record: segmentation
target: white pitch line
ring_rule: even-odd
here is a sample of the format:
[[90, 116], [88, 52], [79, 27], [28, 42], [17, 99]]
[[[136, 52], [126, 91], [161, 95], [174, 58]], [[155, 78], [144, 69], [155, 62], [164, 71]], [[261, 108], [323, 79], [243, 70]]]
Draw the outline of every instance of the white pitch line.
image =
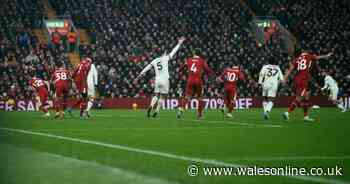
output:
[[[121, 145], [105, 143], [101, 142], [86, 140], [81, 139], [62, 136], [45, 133], [33, 132], [19, 129], [5, 128], [0, 128], [0, 130], [6, 130], [4, 131], [14, 132], [32, 135], [36, 135], [40, 136], [47, 137], [75, 142], [94, 145], [104, 147], [116, 149], [121, 150], [149, 155], [157, 156], [170, 159], [188, 161], [201, 163], [220, 166], [229, 167], [245, 167], [244, 165], [240, 165], [232, 163], [229, 163], [221, 161], [191, 157], [184, 156], [168, 153], [144, 149], [135, 148]], [[332, 184], [350, 184], [347, 182], [334, 179], [328, 179], [320, 177], [297, 176], [284, 176], [286, 177], [295, 179], [300, 180], [312, 182]]]
[[285, 156], [267, 157], [253, 157], [237, 158], [233, 158], [229, 160], [231, 161], [283, 161], [288, 160], [292, 161], [301, 160], [346, 160], [350, 159], [350, 156], [348, 155], [344, 155], [346, 156]]
[[[149, 176], [126, 170], [118, 168], [100, 164], [100, 163], [84, 160], [82, 160], [70, 157], [67, 157], [60, 155], [44, 152], [39, 152], [32, 149], [15, 147], [15, 146], [5, 144], [8, 150], [9, 148], [18, 153], [18, 152], [22, 153], [26, 153], [26, 158], [32, 158], [32, 155], [35, 155], [35, 158], [40, 158], [45, 160], [45, 161], [54, 159], [55, 160], [59, 160], [60, 163], [67, 165], [69, 165], [73, 172], [78, 169], [84, 168], [85, 169], [89, 169], [93, 170], [94, 169], [98, 172], [103, 172], [103, 178], [112, 178], [110, 182], [115, 182], [122, 181], [126, 183], [154, 184], [178, 184], [178, 183], [153, 176]], [[89, 178], [95, 177], [97, 176], [90, 175], [89, 174]]]

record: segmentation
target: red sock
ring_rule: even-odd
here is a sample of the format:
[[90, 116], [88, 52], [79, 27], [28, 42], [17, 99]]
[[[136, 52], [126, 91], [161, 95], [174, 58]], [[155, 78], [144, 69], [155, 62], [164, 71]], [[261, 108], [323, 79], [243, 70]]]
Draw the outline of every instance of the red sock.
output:
[[294, 100], [289, 107], [288, 110], [289, 113], [293, 112], [298, 105], [300, 104], [299, 101], [295, 100]]
[[80, 116], [82, 116], [85, 109], [86, 109], [87, 103], [84, 101], [83, 100], [80, 104]]
[[199, 100], [198, 107], [198, 115], [201, 116], [202, 116], [202, 112], [204, 107], [204, 103], [203, 100]]
[[228, 111], [230, 114], [233, 110], [233, 104], [230, 102], [228, 106]]
[[45, 104], [43, 105], [41, 105], [40, 109], [45, 113], [49, 112], [48, 111], [46, 107], [48, 105]]
[[181, 107], [184, 109], [186, 109], [186, 107], [188, 103], [188, 99], [187, 98], [183, 98], [182, 101]]
[[228, 112], [231, 113], [233, 110], [233, 106], [232, 101], [226, 98], [225, 101], [226, 107], [228, 108]]

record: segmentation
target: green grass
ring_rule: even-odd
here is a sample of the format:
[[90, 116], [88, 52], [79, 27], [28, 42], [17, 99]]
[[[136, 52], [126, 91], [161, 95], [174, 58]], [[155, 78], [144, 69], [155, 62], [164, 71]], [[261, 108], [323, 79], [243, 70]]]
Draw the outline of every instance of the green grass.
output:
[[[290, 121], [286, 122], [281, 119], [281, 114], [284, 109], [273, 109], [270, 120], [266, 121], [262, 119], [261, 109], [241, 110], [234, 112], [234, 119], [224, 119], [219, 111], [206, 111], [204, 120], [196, 121], [194, 112], [186, 112], [184, 119], [176, 120], [174, 111], [162, 111], [159, 117], [155, 119], [146, 119], [144, 111], [113, 110], [93, 111], [94, 118], [87, 120], [80, 120], [76, 111], [75, 118], [68, 117], [64, 120], [43, 119], [40, 112], [0, 112], [0, 127], [46, 133], [42, 135], [36, 135], [0, 129], [0, 183], [26, 184], [83, 183], [97, 183], [101, 184], [110, 183], [168, 183], [209, 184], [254, 183], [287, 184], [316, 183], [318, 182], [282, 176], [204, 176], [202, 172], [197, 176], [193, 177], [187, 175], [187, 166], [194, 163], [201, 168], [205, 166], [223, 166], [205, 162], [207, 160], [237, 165], [267, 167], [283, 167], [287, 165], [295, 167], [333, 167], [338, 166], [343, 168], [343, 176], [309, 176], [309, 178], [321, 178], [323, 183], [350, 183], [350, 147], [348, 142], [350, 138], [350, 113], [340, 113], [336, 108], [323, 108], [311, 112], [311, 117], [317, 117], [317, 122], [310, 123], [301, 121], [302, 115], [299, 109], [293, 114]], [[47, 134], [98, 142], [94, 144], [46, 136]], [[175, 155], [176, 158], [159, 155], [157, 153]], [[119, 149], [118, 146], [126, 146], [128, 149]], [[129, 149], [136, 148], [147, 153]], [[97, 145], [106, 142], [107, 146]]]

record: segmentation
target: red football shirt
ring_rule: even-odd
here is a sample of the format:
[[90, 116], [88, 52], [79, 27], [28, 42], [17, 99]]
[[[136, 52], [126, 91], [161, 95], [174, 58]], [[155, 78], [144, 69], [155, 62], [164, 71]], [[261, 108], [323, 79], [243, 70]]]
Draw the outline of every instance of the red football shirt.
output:
[[310, 72], [312, 65], [313, 61], [317, 60], [316, 59], [316, 55], [315, 55], [308, 53], [303, 53], [300, 55], [292, 61], [292, 63], [297, 71], [297, 73], [295, 77], [296, 78], [308, 80], [310, 77]]
[[245, 76], [244, 75], [241, 71], [239, 67], [235, 67], [231, 68], [226, 68], [222, 74], [221, 74], [220, 78], [224, 81], [225, 85], [225, 89], [229, 88], [234, 89], [236, 88], [237, 81], [240, 80], [245, 80]]
[[86, 60], [82, 60], [81, 63], [78, 64], [74, 72], [73, 76], [75, 81], [86, 81], [87, 79], [87, 77], [91, 67], [91, 62], [90, 62]]
[[35, 89], [38, 91], [45, 90], [47, 90], [46, 86], [45, 81], [39, 78], [34, 77], [29, 81], [29, 85], [30, 85]]
[[69, 75], [69, 71], [63, 68], [59, 68], [55, 70], [53, 74], [52, 78], [56, 86], [61, 86], [68, 85]]
[[183, 68], [186, 66], [187, 66], [188, 72], [188, 81], [202, 81], [202, 76], [205, 71], [208, 75], [210, 75], [214, 74], [213, 70], [209, 68], [209, 67], [206, 61], [202, 58], [198, 56], [193, 56], [195, 57], [188, 58], [185, 63], [181, 68]]

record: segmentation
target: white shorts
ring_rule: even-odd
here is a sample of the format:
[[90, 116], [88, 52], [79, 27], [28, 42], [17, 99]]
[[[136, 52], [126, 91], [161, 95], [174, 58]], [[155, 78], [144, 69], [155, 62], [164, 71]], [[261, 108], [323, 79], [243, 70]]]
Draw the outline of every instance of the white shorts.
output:
[[167, 94], [169, 93], [169, 80], [162, 80], [160, 81], [155, 81], [155, 84], [154, 93]]
[[339, 89], [337, 88], [332, 89], [332, 87], [330, 90], [329, 99], [335, 101], [338, 99], [338, 93]]
[[95, 89], [94, 85], [89, 85], [88, 83], [87, 87], [88, 85], [87, 90], [87, 95], [90, 97], [95, 97]]
[[278, 84], [266, 83], [268, 84], [263, 84], [262, 87], [262, 96], [267, 97], [276, 97], [277, 92], [278, 88]]

